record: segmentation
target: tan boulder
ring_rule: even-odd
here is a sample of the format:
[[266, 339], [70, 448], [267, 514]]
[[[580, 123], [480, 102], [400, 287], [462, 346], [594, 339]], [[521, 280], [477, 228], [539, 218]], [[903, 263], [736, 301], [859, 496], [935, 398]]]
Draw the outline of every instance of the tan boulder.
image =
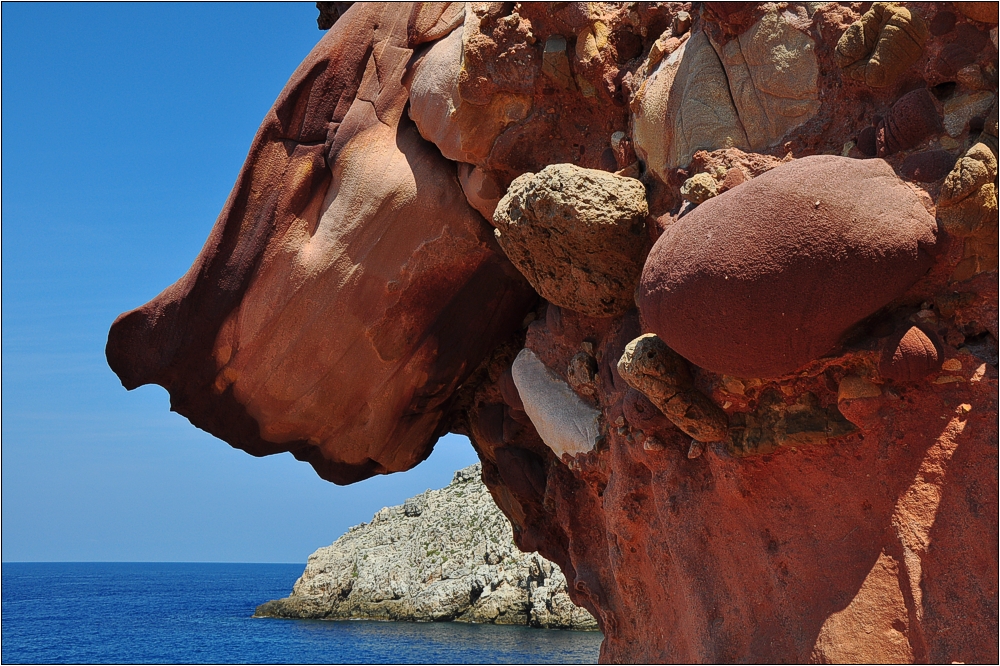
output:
[[633, 291], [642, 267], [642, 258], [648, 242], [645, 230], [647, 208], [644, 185], [637, 180], [597, 170], [584, 169], [571, 164], [560, 164], [547, 167], [537, 174], [528, 173], [516, 178], [495, 210], [494, 219], [499, 245], [540, 295], [556, 305], [596, 317], [607, 317], [622, 314], [633, 306]]

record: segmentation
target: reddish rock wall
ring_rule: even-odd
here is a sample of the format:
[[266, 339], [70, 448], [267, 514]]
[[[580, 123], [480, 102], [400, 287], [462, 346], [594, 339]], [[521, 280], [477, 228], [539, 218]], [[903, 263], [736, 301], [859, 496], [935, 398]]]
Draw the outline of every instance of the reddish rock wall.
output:
[[[335, 25], [298, 69], [262, 125], [225, 210], [190, 272], [152, 302], [117, 319], [108, 338], [108, 361], [127, 388], [155, 382], [169, 389], [172, 408], [229, 443], [259, 456], [288, 450], [337, 484], [410, 468], [449, 430], [469, 435], [483, 462], [483, 477], [525, 550], [538, 550], [563, 567], [574, 598], [597, 616], [605, 635], [602, 661], [996, 662], [998, 658], [997, 205], [997, 16], [975, 3], [838, 4], [692, 3], [360, 3], [324, 16]], [[648, 204], [643, 255], [650, 251], [636, 309], [603, 319], [542, 301], [497, 244], [489, 216], [516, 177], [561, 162], [641, 180]], [[659, 333], [668, 344], [663, 363], [625, 363], [630, 384], [617, 370], [626, 345], [643, 333]], [[555, 268], [530, 276], [541, 291], [592, 264], [528, 260]], [[573, 226], [547, 225], [543, 206], [533, 209], [534, 234]], [[771, 211], [766, 184], [773, 182], [775, 201], [794, 201], [793, 212]], [[778, 323], [784, 302], [798, 305], [802, 321]], [[871, 189], [842, 174], [879, 174], [881, 186]], [[906, 203], [905, 213], [872, 198], [881, 190]], [[803, 177], [821, 154], [836, 170]]]

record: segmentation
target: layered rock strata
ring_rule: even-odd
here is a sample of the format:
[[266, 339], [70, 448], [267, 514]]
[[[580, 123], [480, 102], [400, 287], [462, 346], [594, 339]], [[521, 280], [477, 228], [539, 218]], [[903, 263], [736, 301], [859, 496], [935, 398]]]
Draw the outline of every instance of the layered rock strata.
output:
[[[572, 599], [592, 612], [604, 634], [603, 661], [992, 662], [998, 661], [997, 335], [997, 13], [984, 3], [570, 3], [358, 3], [343, 13], [294, 75], [263, 124], [226, 208], [191, 271], [155, 300], [114, 322], [107, 357], [127, 388], [154, 382], [169, 389], [172, 407], [209, 431], [255, 455], [289, 451], [338, 484], [413, 467], [447, 430], [468, 435], [481, 458], [483, 481], [512, 526], [515, 543], [559, 563]], [[607, 172], [574, 190], [553, 177], [539, 190], [569, 216], [534, 215], [517, 241], [511, 214], [532, 211], [521, 199], [541, 173]], [[646, 203], [617, 209], [599, 183], [640, 182]], [[623, 238], [590, 232], [636, 230]]]
[[557, 566], [536, 553], [523, 553], [514, 545], [510, 523], [497, 507], [481, 479], [480, 464], [457, 471], [451, 485], [439, 490], [430, 490], [407, 500], [403, 505], [383, 508], [368, 523], [355, 526], [331, 545], [313, 553], [289, 597], [259, 605], [255, 617], [413, 621], [451, 621], [519, 625], [556, 629], [597, 630], [597, 623], [589, 613], [573, 604], [567, 592], [566, 579]]

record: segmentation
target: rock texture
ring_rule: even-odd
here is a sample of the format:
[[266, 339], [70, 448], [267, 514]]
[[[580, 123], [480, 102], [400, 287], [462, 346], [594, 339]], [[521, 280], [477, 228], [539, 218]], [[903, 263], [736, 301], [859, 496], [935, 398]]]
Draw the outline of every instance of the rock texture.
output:
[[[447, 429], [445, 416], [458, 388], [492, 348], [516, 330], [535, 296], [495, 245], [491, 229], [468, 204], [449, 164], [402, 113], [409, 97], [405, 77], [414, 46], [461, 21], [461, 16], [430, 6], [361, 4], [349, 8], [294, 74], [261, 127], [236, 186], [203, 251], [187, 275], [146, 306], [120, 316], [108, 337], [108, 360], [128, 388], [155, 381], [171, 391], [171, 407], [201, 427], [257, 456], [285, 451], [311, 463], [323, 477], [340, 484], [411, 467], [429, 455], [433, 440]], [[478, 331], [467, 327], [471, 307], [482, 313]], [[407, 29], [425, 24], [429, 34]]]
[[846, 330], [901, 295], [932, 266], [937, 224], [916, 197], [881, 160], [862, 161], [832, 156], [812, 156], [786, 164], [705, 203], [667, 228], [648, 257], [636, 299], [646, 325], [687, 360], [715, 372], [744, 377], [774, 377], [783, 375], [832, 350]]
[[410, 498], [402, 505], [380, 509], [369, 523], [354, 526], [334, 543], [313, 553], [289, 597], [265, 603], [256, 609], [256, 617], [417, 621], [451, 621], [519, 625], [557, 629], [596, 630], [598, 625], [591, 615], [571, 602], [566, 589], [566, 579], [558, 567], [538, 554], [520, 552], [513, 542], [510, 522], [501, 514], [481, 479], [481, 468], [479, 464], [457, 471], [451, 485]]
[[527, 173], [514, 180], [494, 213], [497, 239], [506, 254], [540, 295], [556, 305], [597, 317], [619, 315], [632, 307], [632, 295], [638, 279], [647, 245], [645, 218], [648, 212], [644, 187], [638, 180], [566, 164], [549, 166], [537, 174]]
[[[412, 467], [446, 431], [468, 434], [482, 462], [483, 481], [510, 523], [515, 543], [560, 565], [568, 592], [602, 627], [604, 662], [998, 662], [998, 468], [997, 13], [988, 3], [568, 3], [358, 3], [345, 10], [296, 72], [265, 119], [225, 209], [190, 272], [156, 299], [116, 320], [108, 337], [107, 358], [127, 388], [155, 382], [170, 391], [172, 407], [198, 426], [255, 455], [290, 451], [339, 484]], [[551, 166], [589, 173], [571, 199], [594, 203], [536, 227], [536, 239], [504, 246], [514, 196]], [[603, 215], [641, 233], [590, 237], [571, 223]], [[664, 344], [647, 363], [635, 352], [653, 338]], [[608, 183], [630, 182], [635, 194], [609, 195]], [[630, 290], [642, 267], [636, 309]]]

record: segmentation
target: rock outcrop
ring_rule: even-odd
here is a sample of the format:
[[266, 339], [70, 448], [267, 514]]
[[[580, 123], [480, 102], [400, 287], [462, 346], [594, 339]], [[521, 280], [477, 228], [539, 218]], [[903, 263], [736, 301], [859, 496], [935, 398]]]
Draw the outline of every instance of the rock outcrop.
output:
[[558, 567], [538, 554], [520, 552], [513, 541], [510, 523], [497, 507], [481, 479], [480, 464], [457, 471], [451, 484], [441, 490], [430, 490], [407, 500], [403, 505], [383, 508], [368, 523], [355, 526], [331, 545], [313, 553], [289, 597], [259, 605], [255, 617], [331, 619], [364, 619], [405, 621], [450, 621], [520, 625], [558, 629], [597, 630], [597, 623], [591, 615], [571, 602], [566, 587], [566, 579]]
[[[569, 3], [360, 3], [323, 14], [333, 27], [294, 74], [261, 127], [226, 207], [190, 272], [152, 302], [118, 318], [108, 335], [107, 360], [127, 388], [154, 382], [170, 391], [172, 407], [197, 425], [256, 456], [289, 451], [338, 484], [410, 468], [448, 431], [469, 435], [482, 463], [482, 480], [511, 524], [515, 543], [560, 565], [571, 599], [591, 612], [604, 634], [601, 660], [636, 662], [998, 662], [998, 468], [997, 12], [985, 3]], [[585, 189], [569, 198], [603, 208], [531, 224], [534, 236], [514, 242], [511, 204], [541, 173], [607, 173], [573, 180]], [[637, 232], [584, 239], [578, 216]], [[623, 215], [599, 181], [634, 184]], [[637, 300], [628, 297], [641, 265]]]

